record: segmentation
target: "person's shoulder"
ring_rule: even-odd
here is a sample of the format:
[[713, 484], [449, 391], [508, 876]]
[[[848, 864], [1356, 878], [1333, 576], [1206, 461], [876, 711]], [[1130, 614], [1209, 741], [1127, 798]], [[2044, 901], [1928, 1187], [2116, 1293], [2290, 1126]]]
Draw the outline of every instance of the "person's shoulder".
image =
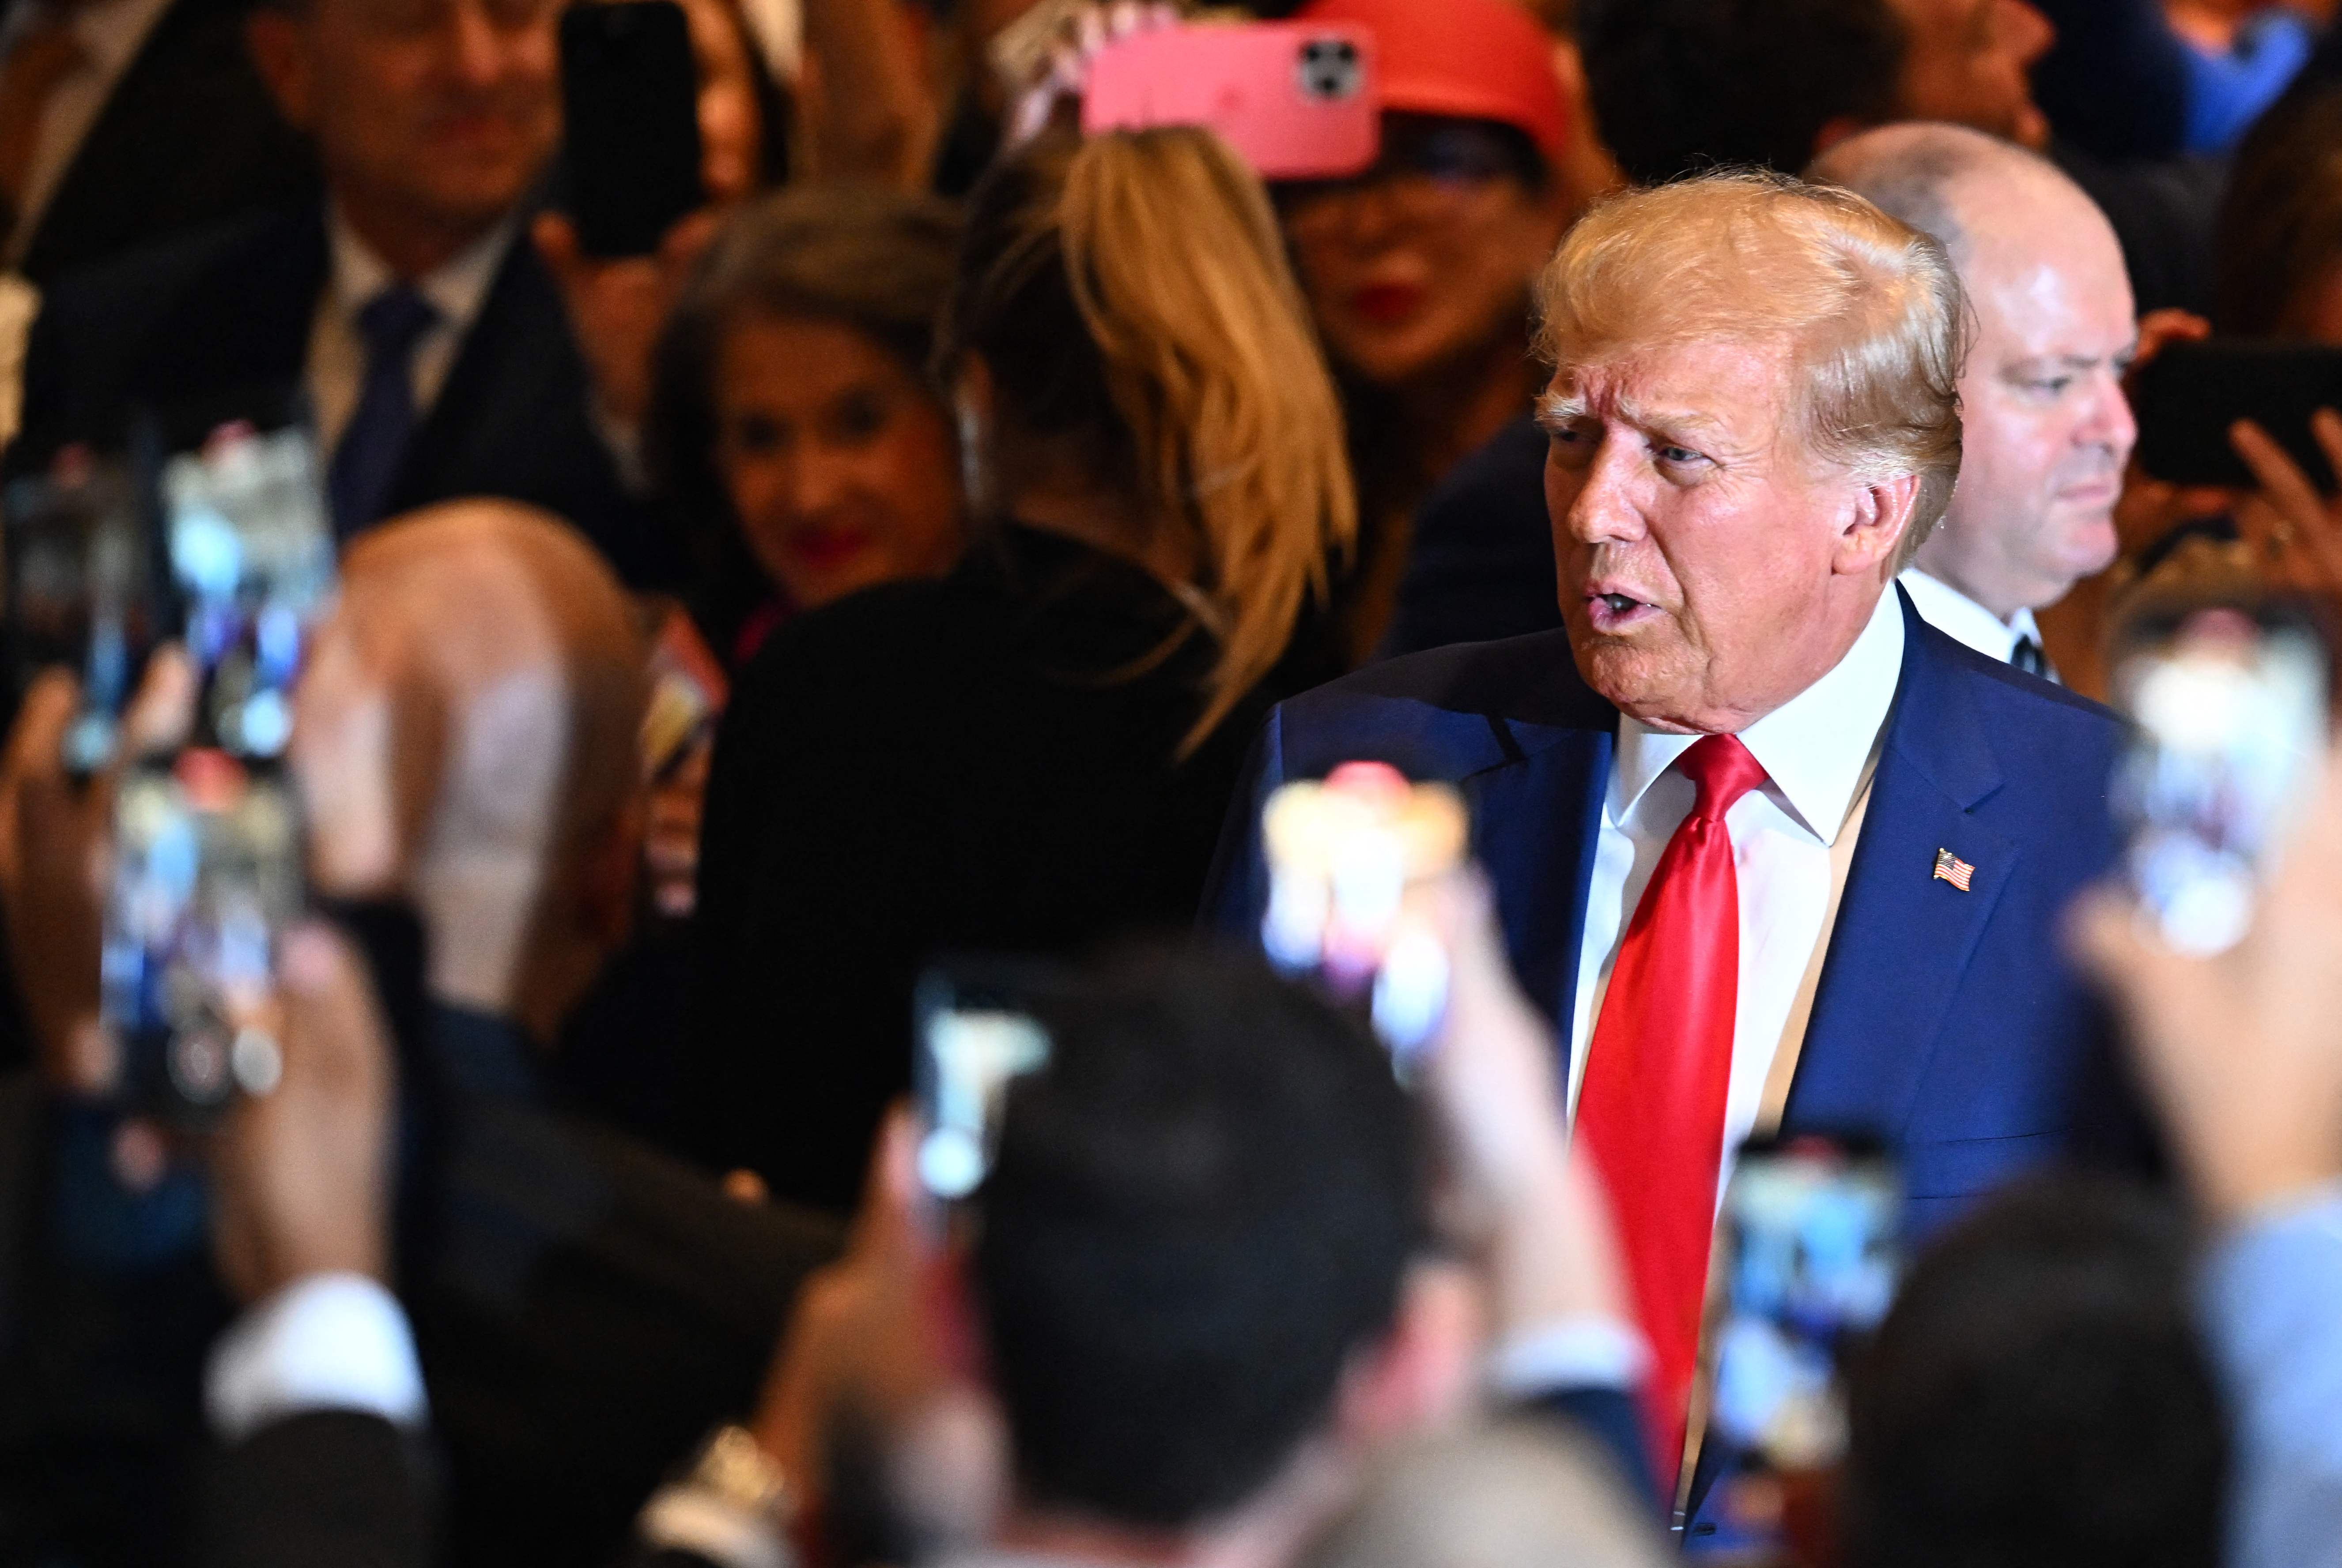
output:
[[[2104, 704], [1974, 650], [1930, 626], [1921, 632], [1927, 654], [1945, 678], [1956, 683], [1997, 764], [2009, 807], [2031, 800], [2063, 813], [2087, 806], [2094, 815], [2104, 815], [2112, 770], [2129, 727], [2122, 717]], [[1922, 713], [1921, 723], [1935, 721]]]
[[125, 306], [166, 307], [191, 287], [211, 277], [238, 274], [252, 265], [281, 263], [290, 253], [317, 247], [305, 243], [318, 227], [315, 215], [285, 208], [245, 214], [146, 245], [64, 275], [44, 293], [43, 311], [56, 317], [118, 321]]
[[1453, 776], [1541, 749], [1570, 733], [1607, 732], [1616, 723], [1616, 710], [1584, 684], [1576, 672], [1566, 631], [1556, 631], [1481, 643], [1456, 644], [1377, 663], [1278, 704], [1271, 719], [1288, 774], [1316, 772], [1353, 755], [1379, 755], [1417, 776]]
[[2023, 730], [2108, 744], [2118, 743], [2127, 727], [2122, 716], [2107, 706], [2057, 683], [2027, 673], [1970, 647], [1931, 626], [1925, 633], [1936, 654], [1956, 669], [1988, 717], [2002, 717]]
[[936, 650], [951, 642], [966, 615], [966, 601], [948, 579], [920, 579], [883, 584], [864, 589], [824, 606], [788, 616], [768, 634], [739, 676], [737, 701], [756, 693], [782, 701], [787, 694], [836, 695], [886, 687], [932, 664]]

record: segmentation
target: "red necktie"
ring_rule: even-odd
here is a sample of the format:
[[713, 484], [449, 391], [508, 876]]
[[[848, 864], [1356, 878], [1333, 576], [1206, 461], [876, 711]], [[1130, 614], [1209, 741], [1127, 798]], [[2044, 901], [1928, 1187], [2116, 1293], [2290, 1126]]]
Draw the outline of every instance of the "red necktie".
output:
[[1661, 1476], [1671, 1483], [1679, 1464], [1699, 1336], [1715, 1213], [1737, 1002], [1739, 909], [1732, 846], [1723, 819], [1733, 804], [1765, 780], [1766, 772], [1736, 737], [1713, 734], [1697, 741], [1673, 765], [1697, 786], [1696, 804], [1668, 842], [1628, 924], [1595, 1029], [1581, 1086], [1576, 1124], [1609, 1190], [1642, 1325], [1656, 1361], [1649, 1397]]

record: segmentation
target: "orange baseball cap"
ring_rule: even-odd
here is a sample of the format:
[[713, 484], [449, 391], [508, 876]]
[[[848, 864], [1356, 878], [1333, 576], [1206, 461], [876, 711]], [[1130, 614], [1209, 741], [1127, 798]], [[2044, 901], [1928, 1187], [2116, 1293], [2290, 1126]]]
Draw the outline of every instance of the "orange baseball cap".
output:
[[1293, 15], [1296, 21], [1346, 23], [1372, 29], [1383, 106], [1386, 110], [1499, 122], [1525, 132], [1549, 163], [1559, 159], [1566, 140], [1567, 115], [1554, 60], [1554, 41], [1538, 23], [1512, 0], [1313, 0]]

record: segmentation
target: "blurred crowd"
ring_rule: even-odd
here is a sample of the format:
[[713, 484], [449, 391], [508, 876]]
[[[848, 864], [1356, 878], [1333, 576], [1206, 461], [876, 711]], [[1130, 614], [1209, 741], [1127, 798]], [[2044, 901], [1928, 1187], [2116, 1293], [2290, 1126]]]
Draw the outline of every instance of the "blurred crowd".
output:
[[[1196, 9], [1149, 0], [0, 0], [0, 432], [10, 672], [0, 804], [0, 1563], [39, 1566], [705, 1563], [721, 1568], [1626, 1568], [1671, 1554], [1808, 1568], [2305, 1568], [2342, 1557], [2342, 773], [2324, 765], [2341, 585], [2342, 46], [2328, 0], [1332, 0]], [[42, 643], [34, 514], [102, 472], [153, 475], [289, 430], [332, 584], [227, 670], [194, 615], [140, 642]], [[145, 787], [216, 796], [223, 770], [288, 791], [293, 895], [222, 1038], [234, 1094], [167, 1106], [124, 1005], [119, 935]], [[1783, 1307], [1768, 1331], [1827, 1343], [1800, 1418], [1747, 1420], [1762, 1183], [1780, 1171], [1891, 1187], [1875, 1233], [1797, 1233], [1797, 1277], [1880, 1262], [1885, 1283], [1827, 1324]], [[649, 191], [654, 98], [590, 97], [591, 47], [624, 14], [688, 54], [697, 175], [636, 246], [607, 244], [596, 158]], [[2226, 859], [2175, 902], [2140, 762], [2214, 768], [2185, 828]], [[1318, 868], [1275, 814], [1314, 780], [1322, 812], [1416, 826]], [[1002, 1055], [958, 1127], [948, 1042]], [[2155, 699], [2145, 668], [2229, 674]], [[153, 551], [185, 583], [205, 565], [178, 533]]]

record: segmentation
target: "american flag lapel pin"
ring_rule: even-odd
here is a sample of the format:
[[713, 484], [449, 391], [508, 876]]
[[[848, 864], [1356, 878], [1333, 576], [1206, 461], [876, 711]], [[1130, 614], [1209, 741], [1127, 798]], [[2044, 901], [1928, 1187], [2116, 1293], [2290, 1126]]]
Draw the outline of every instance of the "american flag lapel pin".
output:
[[1970, 892], [1975, 865], [1957, 857], [1948, 848], [1938, 848], [1934, 862], [1933, 879], [1947, 883], [1962, 893]]

